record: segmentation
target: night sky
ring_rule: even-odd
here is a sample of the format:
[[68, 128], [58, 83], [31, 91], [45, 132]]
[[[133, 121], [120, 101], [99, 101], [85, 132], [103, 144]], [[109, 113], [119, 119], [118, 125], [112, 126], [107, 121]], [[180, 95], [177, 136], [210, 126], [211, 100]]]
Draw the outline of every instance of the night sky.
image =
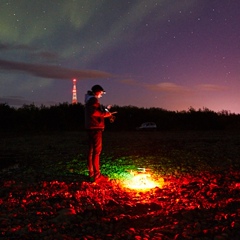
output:
[[147, 108], [156, 107], [174, 111], [188, 111], [190, 107], [197, 110], [205, 108], [218, 112], [225, 110], [235, 113], [240, 113], [240, 0], [135, 0], [131, 1], [121, 0], [0, 0], [0, 102], [15, 106], [21, 106], [27, 104], [43, 105], [48, 106], [66, 102], [71, 103], [72, 95], [72, 79], [77, 78], [77, 98], [80, 103], [84, 103], [84, 94], [95, 84], [100, 84], [108, 93], [101, 98], [101, 103], [122, 106], [134, 106]]

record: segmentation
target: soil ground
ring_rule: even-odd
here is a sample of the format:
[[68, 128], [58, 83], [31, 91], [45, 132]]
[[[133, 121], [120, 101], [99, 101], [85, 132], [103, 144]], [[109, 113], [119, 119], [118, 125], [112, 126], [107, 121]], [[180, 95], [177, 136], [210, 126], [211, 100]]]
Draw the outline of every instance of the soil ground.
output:
[[[87, 177], [86, 161], [87, 141], [86, 132], [70, 132], [43, 134], [5, 134], [0, 137], [1, 188], [0, 193], [0, 239], [215, 239], [240, 239], [240, 138], [238, 132], [215, 131], [163, 132], [112, 132], [104, 131], [103, 150], [101, 157], [101, 167], [102, 173], [110, 178], [109, 182], [99, 184], [91, 183]], [[156, 182], [160, 183], [157, 187], [145, 190], [128, 188], [124, 183], [131, 180], [131, 172], [138, 173], [139, 169], [145, 169]]]

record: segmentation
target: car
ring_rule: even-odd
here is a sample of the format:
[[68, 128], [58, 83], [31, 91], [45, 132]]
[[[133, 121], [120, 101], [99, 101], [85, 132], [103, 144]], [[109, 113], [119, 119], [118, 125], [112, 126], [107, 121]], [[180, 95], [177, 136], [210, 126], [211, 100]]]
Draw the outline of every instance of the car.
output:
[[144, 122], [146, 123], [142, 123], [140, 127], [137, 127], [137, 130], [156, 130], [157, 128], [157, 127], [156, 123], [152, 122]]

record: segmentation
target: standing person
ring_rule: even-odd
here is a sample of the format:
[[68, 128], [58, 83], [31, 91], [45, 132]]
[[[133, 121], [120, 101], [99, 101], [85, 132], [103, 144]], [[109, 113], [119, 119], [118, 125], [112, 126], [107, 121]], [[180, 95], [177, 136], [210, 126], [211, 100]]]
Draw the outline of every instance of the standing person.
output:
[[104, 118], [110, 117], [113, 115], [108, 111], [107, 111], [100, 105], [99, 100], [102, 96], [102, 95], [106, 93], [103, 88], [99, 85], [94, 85], [91, 90], [86, 93], [85, 98], [85, 128], [87, 129], [89, 140], [88, 161], [88, 165], [89, 175], [90, 179], [94, 179], [95, 182], [107, 181], [109, 179], [102, 175], [100, 171], [100, 156], [102, 149], [102, 132], [104, 131], [105, 125]]

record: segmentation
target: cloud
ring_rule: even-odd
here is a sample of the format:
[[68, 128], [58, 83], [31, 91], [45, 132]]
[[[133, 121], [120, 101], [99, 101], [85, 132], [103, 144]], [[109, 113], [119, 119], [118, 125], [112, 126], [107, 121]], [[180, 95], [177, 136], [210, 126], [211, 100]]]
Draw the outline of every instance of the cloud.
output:
[[156, 91], [168, 93], [190, 93], [191, 91], [191, 89], [183, 86], [178, 85], [174, 83], [168, 82], [166, 82], [155, 84], [142, 83], [130, 78], [125, 79], [121, 80], [122, 83], [129, 85], [133, 85], [143, 87], [151, 91]]
[[24, 50], [25, 54], [26, 52], [29, 53], [30, 51], [31, 57], [34, 57], [38, 59], [51, 60], [55, 60], [60, 58], [58, 53], [51, 51], [41, 51], [38, 47], [34, 47], [24, 44], [10, 44], [0, 43], [0, 51], [15, 51], [15, 50], [19, 51]]
[[187, 88], [176, 84], [175, 83], [167, 82], [162, 82], [164, 83], [154, 84], [147, 84], [146, 87], [151, 90], [156, 91], [164, 92], [169, 93], [179, 93], [188, 92], [191, 90]]
[[44, 103], [43, 102], [28, 100], [22, 97], [18, 96], [7, 96], [3, 97], [0, 97], [0, 104], [6, 104], [10, 106], [18, 107], [22, 107], [24, 105], [29, 105], [34, 104], [36, 106], [41, 106], [43, 103], [45, 107], [46, 106], [56, 105], [57, 103], [58, 102], [50, 101], [44, 101]]
[[1, 51], [6, 50], [4, 51], [15, 50], [34, 50], [36, 49], [32, 47], [24, 44], [21, 44], [13, 45], [0, 43], [0, 49]]
[[42, 59], [49, 61], [56, 60], [56, 59], [60, 59], [59, 54], [54, 52], [46, 51], [41, 51], [31, 54], [31, 56]]
[[32, 64], [19, 62], [2, 60], [0, 58], [0, 69], [14, 71], [19, 72], [25, 72], [25, 73], [39, 77], [55, 79], [74, 79], [72, 78], [83, 79], [104, 78], [112, 78], [115, 77], [111, 74], [106, 72], [93, 70], [84, 70], [70, 69], [59, 66], [54, 65], [50, 65]]
[[0, 97], [0, 104], [7, 104], [13, 106], [20, 106], [24, 104], [29, 104], [33, 103], [27, 100], [22, 97], [18, 96], [7, 96], [5, 97]]
[[187, 94], [193, 93], [195, 94], [200, 91], [203, 92], [218, 92], [223, 91], [227, 89], [227, 87], [225, 86], [210, 84], [202, 84], [191, 87], [182, 86], [171, 82], [164, 82], [156, 84], [152, 84], [144, 83], [139, 82], [130, 78], [126, 78], [126, 79], [120, 81], [123, 83], [129, 85], [133, 85], [143, 87], [151, 91], [157, 91], [167, 93], [181, 94], [182, 93]]
[[132, 85], [130, 86], [134, 85], [141, 86], [142, 84], [133, 79], [129, 78], [125, 78], [127, 79], [122, 79], [121, 82], [122, 83], [129, 85]]
[[225, 86], [216, 85], [212, 84], [201, 84], [196, 86], [199, 90], [206, 91], [222, 91], [228, 88]]

